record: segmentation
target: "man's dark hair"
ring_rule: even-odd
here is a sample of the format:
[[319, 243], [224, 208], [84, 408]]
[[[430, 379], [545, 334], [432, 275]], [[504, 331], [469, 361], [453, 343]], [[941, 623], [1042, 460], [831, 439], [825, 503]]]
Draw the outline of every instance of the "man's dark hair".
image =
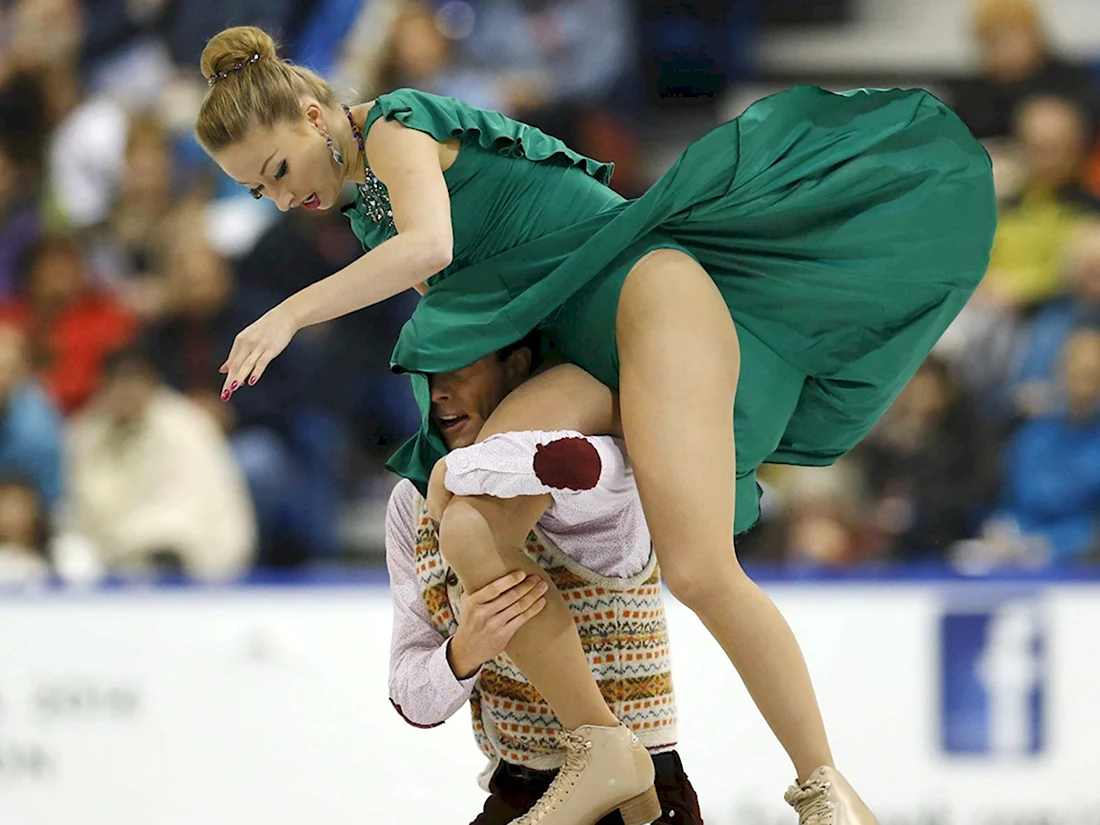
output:
[[514, 352], [523, 348], [528, 348], [532, 353], [531, 366], [532, 373], [537, 368], [541, 360], [541, 355], [543, 339], [539, 330], [535, 329], [530, 332], [519, 341], [504, 347], [497, 351], [497, 356], [500, 361], [504, 361]]

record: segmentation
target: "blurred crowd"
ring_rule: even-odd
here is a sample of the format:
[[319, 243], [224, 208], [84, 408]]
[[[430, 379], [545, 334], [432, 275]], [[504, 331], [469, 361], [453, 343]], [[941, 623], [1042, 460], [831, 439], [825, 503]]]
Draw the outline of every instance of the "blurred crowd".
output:
[[[182, 574], [204, 580], [232, 579], [252, 569], [338, 562], [349, 558], [348, 513], [384, 499], [392, 483], [380, 464], [417, 421], [406, 381], [388, 373], [388, 353], [415, 295], [301, 333], [258, 384], [222, 405], [218, 370], [237, 332], [289, 293], [350, 263], [361, 251], [341, 214], [279, 213], [271, 203], [254, 201], [208, 162], [190, 134], [206, 83], [196, 68], [205, 40], [228, 24], [248, 22], [276, 32], [287, 56], [328, 76], [346, 99], [366, 99], [394, 87], [411, 86], [496, 109], [544, 128], [592, 156], [617, 161], [615, 188], [631, 197], [648, 186], [646, 140], [679, 110], [667, 102], [707, 98], [744, 80], [754, 4], [632, 2], [628, 0], [239, 0], [218, 4], [163, 0], [0, 0], [0, 582]], [[1081, 564], [1100, 555], [1100, 71], [1065, 59], [1047, 36], [1039, 6], [1025, 0], [983, 0], [975, 5], [971, 31], [981, 62], [974, 75], [945, 83], [952, 104], [993, 156], [1001, 215], [990, 271], [968, 308], [865, 443], [833, 468], [766, 468], [764, 521], [741, 544], [746, 558], [810, 565], [944, 561], [975, 573], [1004, 565]]]
[[978, 0], [969, 22], [979, 65], [974, 75], [942, 84], [952, 106], [992, 154], [999, 205], [999, 223], [988, 272], [972, 300], [876, 428], [854, 452], [830, 469], [768, 468], [765, 498], [771, 517], [742, 543], [757, 556], [794, 564], [841, 565], [897, 561], [945, 563], [975, 575], [1001, 567], [1043, 568], [1100, 562], [1100, 240], [1100, 76], [1097, 67], [1065, 59], [1049, 39], [1040, 4], [1026, 0]]

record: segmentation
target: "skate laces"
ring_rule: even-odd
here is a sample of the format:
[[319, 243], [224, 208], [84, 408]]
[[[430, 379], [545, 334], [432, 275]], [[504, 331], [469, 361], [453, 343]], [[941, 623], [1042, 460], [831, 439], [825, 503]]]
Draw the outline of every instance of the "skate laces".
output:
[[785, 800], [799, 815], [799, 825], [835, 825], [835, 808], [833, 803], [828, 799], [831, 782], [819, 779], [815, 779], [800, 787], [793, 784], [784, 795]]
[[513, 821], [510, 825], [534, 825], [564, 800], [575, 783], [576, 776], [584, 771], [587, 765], [588, 755], [593, 743], [579, 733], [572, 731], [563, 731], [558, 733], [558, 740], [565, 750], [566, 758], [564, 765], [534, 807], [523, 816]]

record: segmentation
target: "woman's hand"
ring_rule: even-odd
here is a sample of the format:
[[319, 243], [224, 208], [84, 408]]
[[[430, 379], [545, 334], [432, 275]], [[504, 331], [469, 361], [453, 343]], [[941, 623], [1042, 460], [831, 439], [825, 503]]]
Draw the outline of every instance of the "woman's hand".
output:
[[255, 322], [238, 333], [226, 362], [219, 369], [226, 377], [221, 395], [221, 401], [228, 401], [233, 393], [245, 383], [253, 385], [259, 380], [269, 363], [284, 350], [299, 329], [293, 314], [281, 303], [262, 316]]

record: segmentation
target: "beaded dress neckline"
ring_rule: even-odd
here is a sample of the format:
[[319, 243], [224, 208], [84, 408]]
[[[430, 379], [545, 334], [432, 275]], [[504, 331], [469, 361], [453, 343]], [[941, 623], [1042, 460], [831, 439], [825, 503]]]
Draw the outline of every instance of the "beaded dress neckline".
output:
[[350, 124], [352, 133], [363, 159], [365, 182], [356, 186], [362, 199], [361, 207], [369, 219], [376, 224], [384, 224], [390, 227], [394, 225], [392, 207], [385, 184], [374, 174], [369, 165], [366, 154], [364, 136], [347, 105], [343, 105], [343, 110]]

